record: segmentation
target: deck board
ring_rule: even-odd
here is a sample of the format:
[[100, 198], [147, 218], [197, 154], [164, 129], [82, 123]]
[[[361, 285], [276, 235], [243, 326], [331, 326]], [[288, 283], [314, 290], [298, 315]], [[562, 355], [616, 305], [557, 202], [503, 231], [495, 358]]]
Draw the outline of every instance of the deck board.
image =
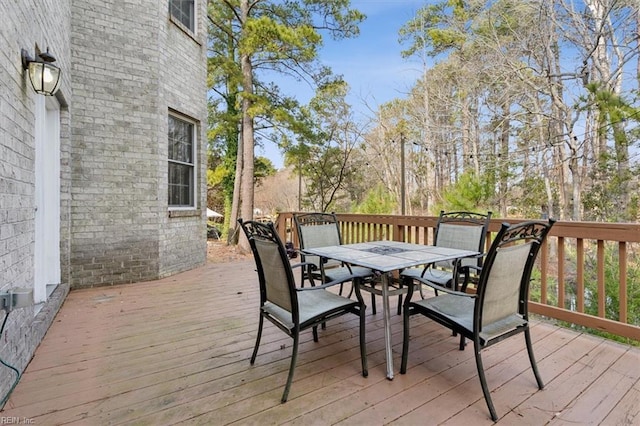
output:
[[[121, 425], [222, 424], [353, 425], [492, 424], [478, 381], [472, 347], [458, 351], [458, 339], [426, 318], [412, 317], [410, 352], [407, 375], [399, 374], [402, 332], [402, 316], [393, 315], [392, 321], [395, 380], [386, 380], [382, 314], [367, 314], [367, 345], [369, 378], [360, 375], [357, 316], [338, 317], [320, 332], [320, 342], [313, 342], [310, 331], [301, 336], [299, 357], [288, 403], [279, 403], [289, 366], [291, 339], [267, 322], [255, 366], [249, 365], [257, 324], [258, 292], [253, 262], [209, 263], [201, 268], [158, 281], [72, 291], [65, 302], [0, 416], [30, 419], [35, 424]], [[539, 392], [529, 364], [523, 338], [511, 338], [482, 352], [488, 382], [501, 424], [637, 424], [640, 420], [640, 350], [536, 320], [532, 328], [533, 345], [545, 388]]]
[[[587, 424], [592, 423], [592, 419], [602, 419], [607, 417], [621, 400], [638, 381], [640, 377], [640, 368], [637, 357], [634, 353], [627, 350], [597, 377], [582, 394], [579, 400], [569, 406], [558, 415], [553, 423], [578, 423]], [[606, 365], [606, 361], [598, 360], [597, 361]], [[603, 396], [602, 389], [608, 389]]]

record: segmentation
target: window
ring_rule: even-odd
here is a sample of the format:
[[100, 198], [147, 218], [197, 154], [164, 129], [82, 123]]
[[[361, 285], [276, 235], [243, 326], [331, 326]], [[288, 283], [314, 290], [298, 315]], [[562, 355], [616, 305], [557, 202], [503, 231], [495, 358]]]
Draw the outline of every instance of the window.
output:
[[195, 197], [195, 125], [194, 123], [170, 114], [168, 122], [168, 203], [170, 207], [195, 207], [194, 201]]
[[195, 8], [194, 6], [195, 0], [169, 0], [169, 9], [172, 16], [186, 27], [193, 32], [195, 32]]

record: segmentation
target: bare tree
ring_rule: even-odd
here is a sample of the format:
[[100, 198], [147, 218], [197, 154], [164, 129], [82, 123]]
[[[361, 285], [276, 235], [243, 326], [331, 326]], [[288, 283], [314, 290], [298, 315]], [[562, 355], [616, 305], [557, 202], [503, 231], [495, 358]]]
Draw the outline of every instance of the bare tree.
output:
[[260, 184], [256, 186], [255, 193], [255, 207], [270, 215], [274, 215], [283, 211], [298, 211], [298, 205], [299, 190], [298, 185], [298, 177], [291, 166], [278, 171], [275, 175], [264, 178]]

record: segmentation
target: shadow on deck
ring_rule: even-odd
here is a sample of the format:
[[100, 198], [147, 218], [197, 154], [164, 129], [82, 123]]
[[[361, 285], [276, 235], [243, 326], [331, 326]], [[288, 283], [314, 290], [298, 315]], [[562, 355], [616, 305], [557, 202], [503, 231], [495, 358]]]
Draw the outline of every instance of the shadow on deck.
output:
[[[267, 321], [255, 366], [248, 365], [257, 327], [258, 286], [253, 260], [226, 263], [210, 263], [201, 268], [154, 282], [80, 290], [71, 292], [0, 416], [41, 425], [76, 424], [89, 425], [126, 424], [169, 425], [178, 423], [197, 424], [298, 424], [303, 425], [358, 424], [492, 424], [477, 377], [472, 347], [458, 351], [458, 338], [424, 318], [412, 318], [412, 339], [408, 373], [389, 381], [385, 377], [382, 313], [367, 316], [368, 378], [360, 375], [357, 317], [342, 317], [321, 330], [319, 343], [313, 343], [310, 331], [303, 334], [297, 368], [287, 404], [279, 403], [289, 365], [291, 340]], [[482, 351], [489, 384], [501, 424], [640, 424], [640, 350], [538, 321], [532, 327], [533, 346], [546, 389], [538, 391], [526, 354], [524, 339], [513, 338]], [[396, 373], [400, 363], [402, 318], [393, 314], [393, 336]]]

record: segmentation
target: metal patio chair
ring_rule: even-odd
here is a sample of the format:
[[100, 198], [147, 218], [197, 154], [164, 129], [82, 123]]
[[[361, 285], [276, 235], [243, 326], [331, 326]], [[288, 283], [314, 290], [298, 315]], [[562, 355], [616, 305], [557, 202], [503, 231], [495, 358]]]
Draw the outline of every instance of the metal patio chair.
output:
[[360, 346], [362, 373], [364, 377], [368, 376], [365, 337], [365, 307], [358, 285], [354, 286], [357, 300], [350, 299], [328, 291], [330, 287], [341, 284], [346, 280], [356, 280], [360, 277], [344, 276], [339, 280], [305, 288], [296, 287], [292, 266], [288, 258], [285, 248], [272, 223], [263, 223], [238, 219], [240, 224], [251, 246], [258, 274], [260, 289], [260, 311], [258, 331], [255, 345], [250, 362], [253, 366], [257, 355], [265, 318], [271, 322], [293, 339], [292, 356], [287, 380], [281, 402], [286, 402], [291, 385], [297, 358], [300, 332], [307, 329], [312, 328], [314, 342], [318, 342], [317, 326], [333, 318], [350, 313], [360, 317]]
[[[367, 268], [345, 264], [335, 260], [321, 258], [317, 256], [305, 254], [303, 249], [338, 245], [342, 245], [342, 238], [337, 218], [334, 213], [327, 213], [314, 212], [310, 213], [295, 213], [293, 217], [299, 239], [301, 254], [301, 259], [304, 264], [301, 271], [301, 284], [303, 288], [305, 279], [313, 286], [317, 282], [322, 283], [339, 280], [348, 282], [342, 278], [350, 276], [358, 276], [363, 278], [370, 279], [374, 277], [374, 271]], [[341, 284], [340, 295], [343, 289]]]
[[[538, 387], [542, 389], [544, 385], [538, 371], [534, 356], [529, 327], [528, 308], [529, 287], [532, 269], [538, 253], [548, 233], [555, 221], [551, 219], [547, 222], [532, 221], [514, 225], [504, 224], [495, 238], [486, 256], [479, 278], [476, 294], [470, 294], [439, 286], [434, 286], [446, 294], [426, 299], [411, 300], [414, 290], [414, 280], [410, 280], [407, 296], [404, 304], [403, 327], [403, 342], [401, 374], [406, 374], [407, 368], [410, 334], [410, 316], [418, 314], [423, 315], [461, 335], [473, 341], [476, 365], [483, 393], [492, 419], [497, 422], [498, 418], [491, 398], [484, 371], [481, 355], [481, 351], [485, 348], [517, 334], [524, 333], [528, 355]], [[423, 278], [416, 278], [415, 281], [423, 282]], [[460, 350], [465, 348], [461, 339]]]
[[[492, 215], [490, 211], [486, 214], [462, 211], [450, 212], [441, 211], [437, 224], [434, 239], [434, 246], [476, 251], [483, 253], [489, 224]], [[400, 275], [404, 285], [418, 277], [420, 282], [433, 287], [432, 284], [442, 287], [451, 288], [457, 291], [459, 283], [469, 283], [472, 278], [477, 278], [477, 272], [482, 266], [483, 259], [480, 254], [477, 258], [466, 258], [426, 265], [422, 267], [405, 269]], [[420, 286], [420, 294], [424, 297]], [[466, 290], [466, 286], [462, 290]]]

